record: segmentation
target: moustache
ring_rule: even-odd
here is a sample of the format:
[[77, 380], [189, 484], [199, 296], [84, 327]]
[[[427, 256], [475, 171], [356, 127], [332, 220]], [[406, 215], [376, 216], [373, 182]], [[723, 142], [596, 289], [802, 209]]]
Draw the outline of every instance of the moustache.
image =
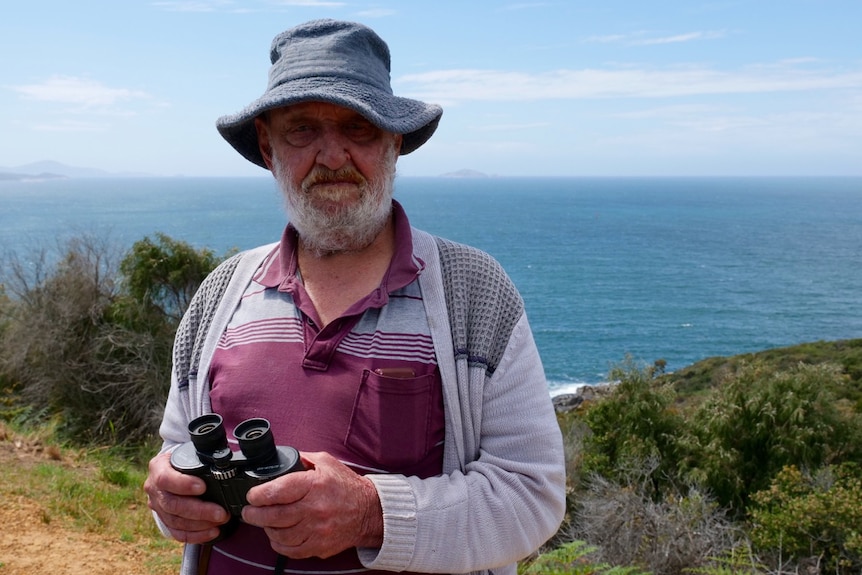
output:
[[332, 184], [349, 183], [361, 186], [367, 182], [365, 177], [353, 168], [346, 167], [338, 170], [332, 170], [318, 166], [303, 180], [302, 185], [303, 191], [308, 191], [312, 186], [323, 184]]

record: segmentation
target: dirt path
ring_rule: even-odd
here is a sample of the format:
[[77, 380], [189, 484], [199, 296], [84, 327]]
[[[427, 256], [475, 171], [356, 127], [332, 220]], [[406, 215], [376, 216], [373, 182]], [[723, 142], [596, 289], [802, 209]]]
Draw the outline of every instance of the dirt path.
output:
[[[68, 519], [52, 514], [45, 503], [23, 494], [26, 490], [16, 489], [16, 485], [0, 485], [0, 575], [153, 575], [154, 571], [148, 566], [154, 552], [146, 550], [144, 544], [122, 540], [117, 536], [92, 532], [71, 525]], [[50, 461], [58, 465], [64, 465], [50, 449], [44, 449], [38, 443], [24, 441], [12, 436], [0, 422], [0, 466], [29, 474], [38, 463]], [[17, 474], [6, 474], [7, 479]]]
[[67, 529], [53, 523], [44, 523], [45, 511], [39, 503], [19, 496], [4, 497], [0, 509], [0, 574], [5, 575], [67, 574], [72, 575], [107, 575], [112, 574], [147, 575], [144, 552], [132, 545], [91, 533]]

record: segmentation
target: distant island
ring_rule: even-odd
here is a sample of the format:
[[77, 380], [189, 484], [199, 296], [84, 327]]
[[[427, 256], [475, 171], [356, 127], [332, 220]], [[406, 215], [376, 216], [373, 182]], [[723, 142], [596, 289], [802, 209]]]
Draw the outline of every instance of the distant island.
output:
[[25, 182], [28, 181], [40, 181], [58, 179], [65, 179], [68, 177], [66, 176], [58, 174], [45, 172], [36, 174], [13, 173], [5, 172], [0, 172], [0, 182], [7, 181]]
[[441, 177], [464, 178], [484, 178], [491, 177], [487, 174], [483, 173], [476, 170], [468, 169], [463, 169], [443, 174]]
[[112, 173], [101, 169], [71, 166], [55, 161], [45, 160], [23, 165], [11, 167], [0, 166], [0, 181], [40, 181], [48, 179], [77, 178], [131, 177], [145, 177], [149, 174], [135, 173]]
[[[150, 177], [154, 174], [122, 172], [122, 173], [110, 172], [95, 168], [71, 166], [52, 160], [45, 160], [17, 166], [0, 166], [0, 182], [16, 182], [39, 181], [56, 179], [77, 178], [135, 177]], [[455, 171], [444, 173], [437, 177], [452, 178], [488, 178], [496, 176], [472, 169], [464, 168]]]

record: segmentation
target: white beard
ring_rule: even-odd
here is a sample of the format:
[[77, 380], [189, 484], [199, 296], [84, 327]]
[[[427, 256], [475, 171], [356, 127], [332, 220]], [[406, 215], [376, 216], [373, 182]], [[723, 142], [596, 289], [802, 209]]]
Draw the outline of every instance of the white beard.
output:
[[[299, 190], [292, 184], [293, 179], [289, 169], [281, 163], [275, 154], [272, 158], [272, 171], [285, 199], [286, 208], [291, 223], [298, 233], [302, 246], [319, 256], [343, 252], [357, 251], [369, 246], [384, 228], [391, 214], [395, 175], [395, 162], [397, 158], [397, 148], [393, 147], [383, 160], [382, 176], [376, 180], [368, 181], [352, 167], [335, 172], [318, 166], [304, 179]], [[339, 194], [338, 189], [309, 191], [312, 186], [328, 179], [345, 177], [356, 182], [360, 190], [360, 201], [356, 204], [337, 209], [325, 210], [315, 205], [312, 194], [316, 192], [335, 200]]]

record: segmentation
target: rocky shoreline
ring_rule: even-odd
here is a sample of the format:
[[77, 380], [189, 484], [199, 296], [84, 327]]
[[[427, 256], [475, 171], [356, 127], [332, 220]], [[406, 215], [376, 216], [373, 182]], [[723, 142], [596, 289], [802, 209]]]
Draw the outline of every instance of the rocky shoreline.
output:
[[584, 403], [598, 400], [609, 395], [613, 390], [616, 384], [610, 383], [603, 383], [592, 385], [583, 385], [574, 393], [565, 393], [554, 396], [552, 400], [556, 413], [564, 413], [579, 409]]

